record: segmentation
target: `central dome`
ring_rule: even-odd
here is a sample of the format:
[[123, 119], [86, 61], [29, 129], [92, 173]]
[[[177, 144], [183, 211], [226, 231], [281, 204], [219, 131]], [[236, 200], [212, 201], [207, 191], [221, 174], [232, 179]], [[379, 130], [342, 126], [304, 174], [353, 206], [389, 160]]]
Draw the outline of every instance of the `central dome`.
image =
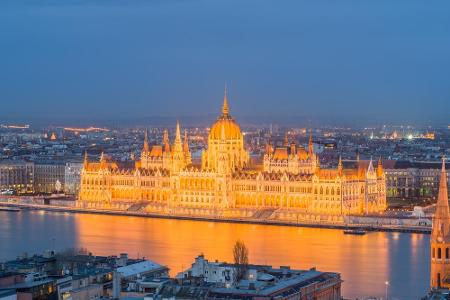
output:
[[209, 135], [209, 139], [219, 140], [223, 138], [226, 140], [233, 139], [240, 139], [242, 136], [241, 131], [239, 125], [235, 121], [229, 114], [228, 107], [227, 93], [225, 89], [224, 100], [222, 110], [222, 114], [212, 126]]

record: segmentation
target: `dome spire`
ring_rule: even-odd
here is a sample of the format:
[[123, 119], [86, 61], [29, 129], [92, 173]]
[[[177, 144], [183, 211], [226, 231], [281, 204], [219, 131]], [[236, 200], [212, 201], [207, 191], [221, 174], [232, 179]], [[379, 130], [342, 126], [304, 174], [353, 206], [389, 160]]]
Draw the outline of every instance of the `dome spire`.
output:
[[227, 93], [228, 95], [227, 88], [226, 84], [225, 83], [224, 94], [223, 105], [222, 109], [222, 113], [224, 116], [228, 116], [229, 112], [228, 104], [228, 100]]

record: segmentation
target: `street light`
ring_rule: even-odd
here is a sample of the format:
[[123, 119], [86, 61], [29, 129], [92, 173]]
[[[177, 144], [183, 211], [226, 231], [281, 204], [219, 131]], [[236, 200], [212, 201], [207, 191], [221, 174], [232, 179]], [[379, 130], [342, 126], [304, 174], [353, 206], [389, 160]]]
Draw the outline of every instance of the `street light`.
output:
[[385, 281], [386, 288], [385, 295], [386, 300], [388, 300], [388, 295], [389, 281]]

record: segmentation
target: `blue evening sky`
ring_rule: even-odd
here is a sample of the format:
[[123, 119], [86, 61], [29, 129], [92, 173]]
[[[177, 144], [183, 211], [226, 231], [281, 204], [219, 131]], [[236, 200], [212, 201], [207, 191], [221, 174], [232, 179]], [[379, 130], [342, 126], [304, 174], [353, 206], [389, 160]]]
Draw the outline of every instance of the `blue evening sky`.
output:
[[300, 122], [307, 118], [337, 122], [407, 122], [450, 124], [450, 1], [388, 0], [329, 1], [277, 0], [91, 0], [1, 0], [0, 8], [0, 120], [28, 122], [37, 121], [68, 123], [151, 118], [156, 116], [184, 118], [216, 115], [220, 109], [224, 83], [228, 83], [231, 112], [240, 119], [255, 118], [294, 119]]

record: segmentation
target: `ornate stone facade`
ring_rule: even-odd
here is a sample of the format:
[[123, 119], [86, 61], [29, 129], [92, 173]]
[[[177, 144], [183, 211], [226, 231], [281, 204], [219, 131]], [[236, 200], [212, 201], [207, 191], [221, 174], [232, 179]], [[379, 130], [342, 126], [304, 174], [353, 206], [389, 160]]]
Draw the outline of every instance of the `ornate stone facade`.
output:
[[386, 180], [381, 162], [375, 169], [372, 163], [352, 169], [344, 169], [340, 160], [338, 169], [322, 169], [310, 138], [308, 150], [291, 143], [274, 149], [268, 144], [262, 167], [249, 166], [249, 155], [244, 146], [244, 137], [239, 126], [229, 113], [227, 94], [225, 93], [221, 115], [211, 127], [208, 138], [208, 148], [202, 152], [202, 165], [197, 167], [192, 165], [187, 136], [182, 141], [180, 127], [177, 122], [175, 141], [170, 145], [167, 132], [164, 133], [163, 144], [150, 147], [146, 134], [140, 161], [136, 161], [135, 168], [121, 168], [117, 163], [108, 161], [103, 155], [99, 162], [92, 163], [85, 160], [82, 172], [81, 187], [79, 198], [83, 206], [94, 207], [122, 207], [128, 209], [146, 206], [148, 210], [170, 213], [184, 212], [190, 214], [218, 214], [234, 216], [243, 216], [238, 211], [252, 211], [255, 217], [267, 211], [271, 214], [275, 212], [282, 216], [297, 214], [320, 216], [311, 219], [317, 220], [324, 216], [343, 216], [349, 214], [381, 213], [386, 207]]

